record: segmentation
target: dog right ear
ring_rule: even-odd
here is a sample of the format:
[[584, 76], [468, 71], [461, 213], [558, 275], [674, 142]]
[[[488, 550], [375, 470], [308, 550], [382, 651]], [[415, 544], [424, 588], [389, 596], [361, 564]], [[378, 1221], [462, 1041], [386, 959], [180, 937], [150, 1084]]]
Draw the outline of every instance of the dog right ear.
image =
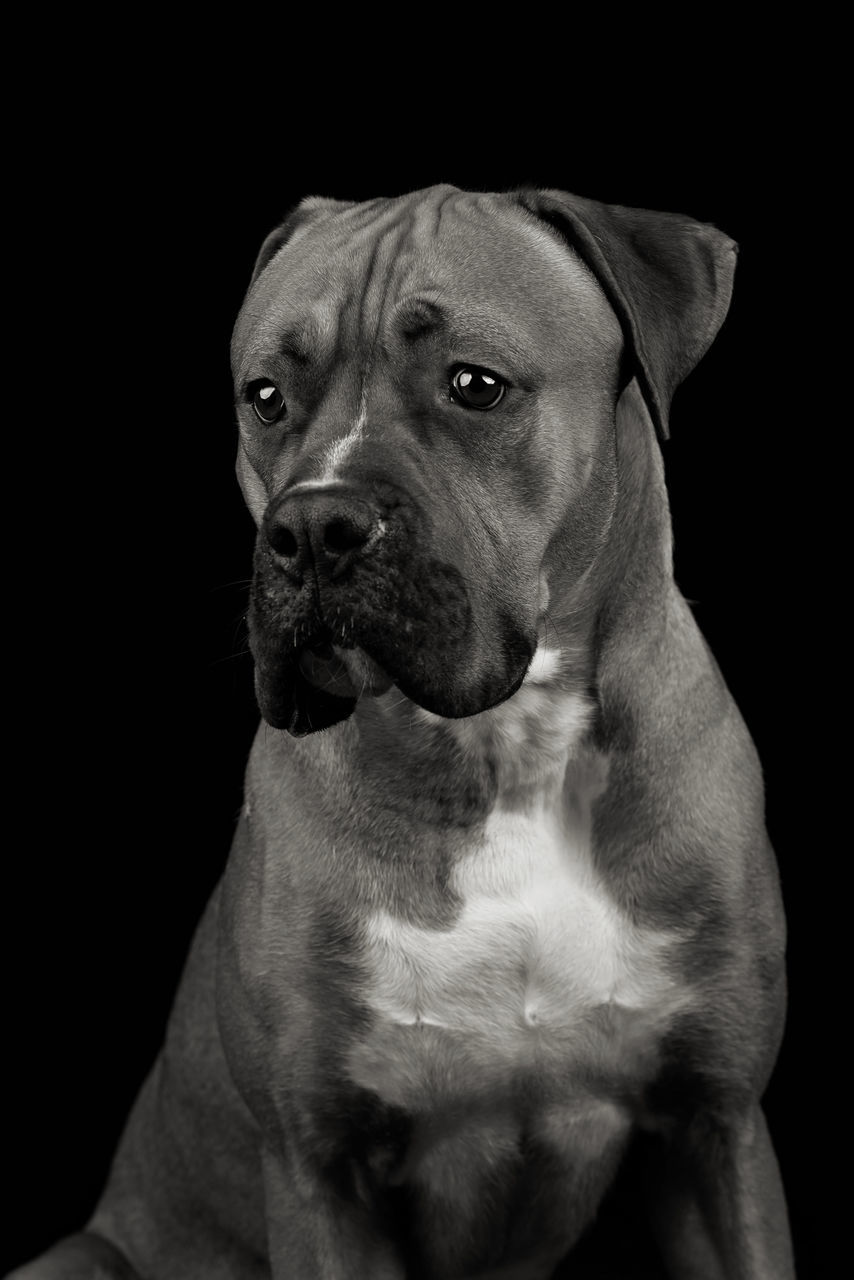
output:
[[286, 216], [283, 222], [266, 237], [257, 256], [250, 282], [251, 287], [266, 267], [283, 247], [294, 239], [311, 224], [323, 219], [331, 213], [352, 207], [352, 202], [342, 201], [313, 196], [306, 198]]

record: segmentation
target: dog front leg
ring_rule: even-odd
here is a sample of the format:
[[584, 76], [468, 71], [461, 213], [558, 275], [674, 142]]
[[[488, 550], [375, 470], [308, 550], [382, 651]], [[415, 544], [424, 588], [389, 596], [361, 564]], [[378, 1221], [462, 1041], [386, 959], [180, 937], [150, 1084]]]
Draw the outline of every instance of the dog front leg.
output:
[[746, 1111], [723, 1120], [704, 1117], [673, 1133], [656, 1155], [654, 1176], [646, 1183], [652, 1198], [651, 1215], [663, 1256], [673, 1280], [795, 1280], [786, 1205], [777, 1163], [761, 1107], [757, 1103]]
[[364, 1207], [344, 1199], [319, 1180], [308, 1178], [303, 1171], [291, 1168], [280, 1153], [267, 1151], [263, 1160], [264, 1185], [269, 1254], [273, 1280], [354, 1280], [404, 1280], [406, 1270], [392, 1243], [382, 1235]]

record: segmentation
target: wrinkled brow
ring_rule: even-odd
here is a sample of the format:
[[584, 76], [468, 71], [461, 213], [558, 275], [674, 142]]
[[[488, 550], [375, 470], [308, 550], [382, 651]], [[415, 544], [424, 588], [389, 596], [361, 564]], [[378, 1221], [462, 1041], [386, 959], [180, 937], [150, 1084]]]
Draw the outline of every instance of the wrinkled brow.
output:
[[283, 333], [279, 340], [279, 351], [296, 365], [309, 365], [316, 357], [320, 345], [314, 325], [297, 325]]
[[442, 307], [428, 298], [412, 296], [401, 300], [394, 309], [391, 319], [392, 324], [405, 338], [414, 339], [428, 335], [443, 327], [445, 323], [445, 313]]
[[286, 328], [279, 337], [279, 349], [282, 355], [299, 365], [304, 366], [314, 361], [329, 346], [334, 345], [338, 328], [338, 318], [335, 312], [325, 310], [321, 312], [312, 314], [301, 321]]
[[450, 344], [458, 346], [464, 354], [468, 348], [479, 351], [500, 363], [510, 361], [518, 375], [532, 380], [538, 376], [538, 368], [512, 331], [494, 315], [471, 310], [462, 311], [456, 316], [453, 308], [424, 297], [414, 296], [403, 299], [395, 308], [391, 317], [392, 328], [408, 340], [414, 342], [441, 332]]

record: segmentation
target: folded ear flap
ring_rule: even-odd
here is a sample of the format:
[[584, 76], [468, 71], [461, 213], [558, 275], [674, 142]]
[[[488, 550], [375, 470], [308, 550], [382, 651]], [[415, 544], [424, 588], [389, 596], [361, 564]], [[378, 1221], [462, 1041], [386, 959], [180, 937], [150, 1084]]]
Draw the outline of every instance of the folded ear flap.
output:
[[673, 393], [710, 346], [728, 310], [738, 245], [713, 226], [679, 215], [608, 205], [556, 190], [518, 192], [521, 205], [553, 228], [574, 247], [601, 284], [622, 326], [629, 354], [660, 439], [668, 437], [668, 414]]
[[253, 270], [250, 286], [285, 244], [294, 239], [298, 232], [311, 223], [323, 219], [324, 215], [351, 207], [350, 202], [327, 199], [320, 197], [308, 197], [287, 215], [284, 221], [270, 232], [264, 241], [258, 254]]

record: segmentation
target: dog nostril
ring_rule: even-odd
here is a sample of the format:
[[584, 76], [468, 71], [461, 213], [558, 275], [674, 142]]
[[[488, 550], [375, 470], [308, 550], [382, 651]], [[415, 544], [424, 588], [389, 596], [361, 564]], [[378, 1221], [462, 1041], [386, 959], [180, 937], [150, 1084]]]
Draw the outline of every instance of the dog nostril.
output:
[[330, 552], [339, 554], [351, 549], [364, 545], [367, 540], [369, 531], [361, 528], [350, 520], [339, 518], [328, 523], [323, 530], [323, 538], [325, 549]]
[[297, 554], [298, 548], [298, 541], [293, 532], [287, 527], [272, 528], [268, 535], [268, 539], [275, 552], [283, 556], [291, 558]]

